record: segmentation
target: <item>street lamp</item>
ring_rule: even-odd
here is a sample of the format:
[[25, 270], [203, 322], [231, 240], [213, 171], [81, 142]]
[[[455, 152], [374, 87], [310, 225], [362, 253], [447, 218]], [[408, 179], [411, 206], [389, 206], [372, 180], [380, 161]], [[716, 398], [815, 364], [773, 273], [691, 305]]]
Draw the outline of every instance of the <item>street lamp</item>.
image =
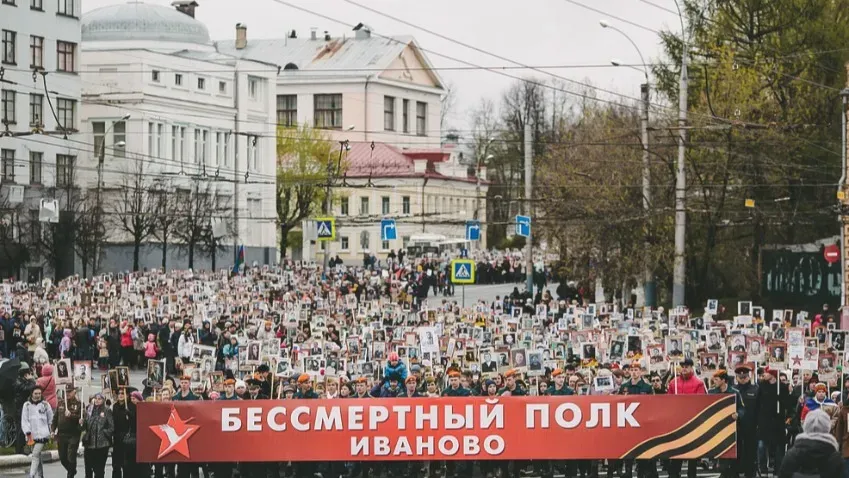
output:
[[[642, 107], [640, 124], [641, 130], [642, 156], [642, 185], [643, 205], [646, 221], [650, 222], [651, 190], [648, 132], [650, 101], [649, 103], [650, 90], [647, 66], [641, 51], [634, 41], [623, 31], [610, 24], [606, 20], [602, 20], [598, 23], [604, 28], [610, 29], [619, 33], [629, 41], [638, 53], [642, 65], [641, 69], [629, 66], [643, 73], [646, 82], [641, 85], [641, 103]], [[652, 268], [648, 259], [649, 253], [648, 227], [644, 245], [645, 258], [644, 277], [644, 298], [645, 304], [651, 307], [655, 306], [656, 285]], [[624, 65], [620, 60], [612, 59], [611, 62], [615, 67]]]

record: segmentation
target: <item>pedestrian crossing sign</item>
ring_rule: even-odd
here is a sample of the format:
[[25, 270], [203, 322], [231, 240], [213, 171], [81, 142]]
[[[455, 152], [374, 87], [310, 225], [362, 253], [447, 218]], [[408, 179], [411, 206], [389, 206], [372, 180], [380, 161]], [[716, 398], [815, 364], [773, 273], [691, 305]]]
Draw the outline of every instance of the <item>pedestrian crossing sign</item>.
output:
[[335, 222], [335, 218], [327, 217], [315, 219], [316, 233], [316, 239], [319, 241], [331, 241], [335, 240], [336, 233]]
[[473, 260], [463, 259], [456, 259], [451, 262], [451, 279], [454, 284], [475, 284], [475, 263]]

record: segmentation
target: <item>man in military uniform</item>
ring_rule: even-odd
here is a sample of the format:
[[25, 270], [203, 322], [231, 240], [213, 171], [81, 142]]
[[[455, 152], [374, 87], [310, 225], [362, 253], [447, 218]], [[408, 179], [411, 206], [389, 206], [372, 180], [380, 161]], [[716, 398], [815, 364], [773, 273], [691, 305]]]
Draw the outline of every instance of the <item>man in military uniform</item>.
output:
[[740, 394], [744, 411], [749, 409], [752, 413], [741, 413], [738, 424], [738, 467], [737, 472], [742, 474], [747, 478], [755, 477], [756, 469], [758, 444], [757, 435], [757, 421], [756, 404], [758, 396], [758, 385], [751, 383], [751, 371], [747, 365], [741, 364], [735, 368], [736, 378], [736, 388]]
[[59, 401], [56, 412], [53, 417], [52, 428], [57, 445], [60, 462], [67, 472], [67, 478], [73, 478], [77, 470], [77, 456], [82, 430], [82, 405], [76, 395], [76, 389], [70, 384], [66, 386], [66, 399]]

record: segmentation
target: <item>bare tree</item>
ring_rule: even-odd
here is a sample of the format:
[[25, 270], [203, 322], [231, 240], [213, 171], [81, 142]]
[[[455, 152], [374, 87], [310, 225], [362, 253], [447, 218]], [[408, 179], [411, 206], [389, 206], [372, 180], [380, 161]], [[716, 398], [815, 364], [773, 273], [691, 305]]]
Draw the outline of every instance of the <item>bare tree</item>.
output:
[[156, 205], [157, 214], [154, 220], [153, 237], [160, 243], [161, 257], [161, 266], [164, 270], [167, 266], [167, 261], [168, 247], [175, 237], [174, 231], [177, 225], [175, 221], [179, 211], [179, 204], [177, 196], [173, 194], [169, 194], [173, 188], [163, 184], [160, 188], [151, 191], [152, 199]]
[[440, 120], [440, 130], [445, 132], [448, 115], [449, 117], [453, 112], [456, 106], [457, 98], [457, 86], [452, 82], [448, 81], [443, 85], [445, 92], [441, 99]]
[[226, 249], [225, 241], [229, 238], [236, 236], [236, 231], [235, 222], [228, 211], [232, 210], [232, 205], [230, 200], [222, 200], [223, 196], [217, 195], [213, 200], [216, 207], [212, 213], [210, 222], [200, 244], [201, 250], [210, 256], [211, 262], [211, 270], [216, 270], [217, 266], [217, 254]]
[[14, 204], [8, 200], [8, 189], [6, 193], [0, 200], [0, 276], [11, 277], [17, 277], [21, 268], [30, 258], [30, 244], [27, 240], [26, 229], [21, 217], [24, 212], [22, 203]]
[[127, 171], [123, 176], [115, 199], [110, 223], [120, 231], [127, 235], [133, 245], [133, 271], [138, 271], [140, 267], [140, 250], [143, 243], [154, 234], [158, 222], [161, 203], [161, 194], [158, 193], [159, 185], [147, 180], [144, 168], [144, 161], [136, 160], [131, 170]]
[[93, 275], [97, 273], [98, 263], [103, 251], [103, 246], [105, 239], [104, 211], [95, 194], [90, 191], [84, 192], [81, 199], [76, 205], [73, 217], [73, 226], [75, 230], [74, 247], [81, 261], [83, 277], [87, 277], [90, 269]]
[[191, 190], [178, 190], [177, 195], [178, 202], [176, 206], [177, 216], [174, 221], [176, 225], [173, 231], [174, 237], [180, 241], [180, 246], [187, 255], [189, 268], [194, 268], [194, 261], [196, 252], [202, 252], [204, 244], [210, 234], [211, 220], [216, 210], [215, 195], [209, 183], [204, 181], [202, 185], [200, 180], [195, 180]]

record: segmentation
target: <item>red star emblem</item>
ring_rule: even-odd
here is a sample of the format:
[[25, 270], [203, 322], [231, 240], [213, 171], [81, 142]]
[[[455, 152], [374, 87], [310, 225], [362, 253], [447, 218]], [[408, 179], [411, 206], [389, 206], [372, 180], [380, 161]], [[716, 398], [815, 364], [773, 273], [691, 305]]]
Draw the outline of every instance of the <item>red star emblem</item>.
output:
[[157, 459], [160, 459], [174, 451], [182, 455], [186, 458], [190, 458], [188, 443], [189, 438], [199, 429], [199, 425], [191, 425], [187, 423], [193, 419], [184, 420], [180, 417], [176, 409], [172, 406], [169, 418], [167, 424], [150, 426], [151, 431], [159, 437], [161, 441]]
[[794, 356], [796, 357], [792, 357], [792, 364], [801, 366], [801, 362], [802, 358], [798, 356]]

